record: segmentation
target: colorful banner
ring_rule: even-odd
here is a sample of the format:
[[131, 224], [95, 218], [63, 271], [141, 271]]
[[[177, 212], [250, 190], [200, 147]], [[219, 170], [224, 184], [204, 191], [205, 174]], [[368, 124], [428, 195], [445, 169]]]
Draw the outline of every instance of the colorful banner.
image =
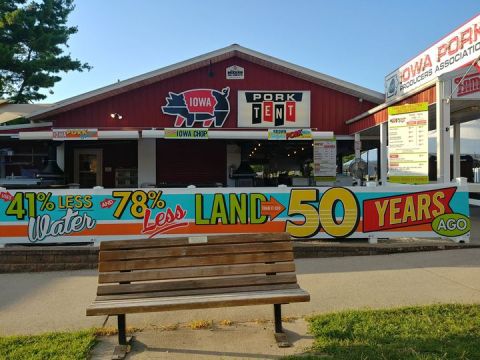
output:
[[459, 241], [468, 239], [470, 228], [467, 187], [444, 187], [437, 185], [416, 186], [413, 194], [411, 186], [371, 187], [261, 188], [124, 189], [81, 189], [20, 191], [0, 189], [0, 243], [36, 243], [87, 242], [107, 240], [153, 238], [197, 234], [278, 232], [287, 231], [295, 238], [330, 238], [407, 237], [446, 237]]
[[312, 140], [313, 138], [311, 129], [268, 129], [268, 140]]
[[52, 139], [57, 141], [74, 140], [98, 140], [98, 129], [90, 128], [86, 129], [82, 128], [72, 129], [74, 128], [68, 129], [57, 129], [53, 128], [52, 131]]
[[425, 184], [429, 182], [428, 175], [428, 103], [424, 102], [423, 103], [407, 104], [388, 108], [388, 138], [389, 142], [388, 151], [388, 182], [412, 184]]

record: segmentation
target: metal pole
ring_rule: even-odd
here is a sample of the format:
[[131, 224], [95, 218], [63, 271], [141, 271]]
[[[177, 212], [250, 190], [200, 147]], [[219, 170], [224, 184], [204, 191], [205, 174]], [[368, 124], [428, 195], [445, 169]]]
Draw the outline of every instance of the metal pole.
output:
[[274, 304], [274, 311], [275, 329], [275, 333], [283, 333], [282, 323], [281, 316], [281, 304]]
[[388, 122], [380, 123], [380, 177], [382, 186], [385, 186], [387, 182], [388, 164], [388, 153], [387, 142], [388, 132], [387, 134], [388, 128]]
[[454, 123], [453, 128], [454, 133], [453, 136], [453, 144], [454, 142], [453, 151], [453, 178], [455, 179], [461, 176], [461, 169], [460, 165], [461, 159], [461, 153], [460, 144], [461, 134], [460, 123]]
[[355, 158], [360, 158], [361, 154], [361, 146], [360, 133], [355, 133], [354, 136], [355, 155]]
[[436, 86], [436, 114], [437, 146], [437, 183], [450, 183], [450, 106], [450, 102], [447, 101], [446, 96], [449, 92], [451, 82], [438, 79]]
[[126, 318], [125, 314], [119, 314], [118, 316], [117, 314], [118, 324], [118, 341], [120, 345], [125, 345], [127, 344], [126, 335]]

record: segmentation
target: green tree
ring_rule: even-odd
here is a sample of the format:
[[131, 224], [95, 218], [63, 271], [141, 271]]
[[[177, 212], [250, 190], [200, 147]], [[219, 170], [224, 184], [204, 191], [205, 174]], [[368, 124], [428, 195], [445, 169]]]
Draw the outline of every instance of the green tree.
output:
[[77, 27], [67, 25], [68, 16], [74, 9], [73, 0], [0, 0], [0, 98], [7, 98], [16, 103], [38, 101], [47, 97], [39, 91], [43, 89], [51, 89], [55, 83], [61, 80], [60, 73], [71, 71], [83, 71], [91, 68], [88, 64], [72, 58], [66, 51], [68, 47], [67, 43], [71, 35], [77, 33]]

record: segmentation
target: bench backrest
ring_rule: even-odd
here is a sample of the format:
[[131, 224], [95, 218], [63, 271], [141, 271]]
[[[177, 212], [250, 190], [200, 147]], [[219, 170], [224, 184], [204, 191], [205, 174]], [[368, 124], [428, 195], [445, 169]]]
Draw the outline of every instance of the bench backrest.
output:
[[99, 263], [99, 284], [97, 295], [103, 299], [116, 299], [167, 296], [181, 296], [262, 290], [291, 289], [298, 288], [295, 272], [292, 244], [289, 233], [267, 233], [257, 234], [214, 235], [203, 237], [191, 237], [137, 240], [104, 241], [100, 244]]

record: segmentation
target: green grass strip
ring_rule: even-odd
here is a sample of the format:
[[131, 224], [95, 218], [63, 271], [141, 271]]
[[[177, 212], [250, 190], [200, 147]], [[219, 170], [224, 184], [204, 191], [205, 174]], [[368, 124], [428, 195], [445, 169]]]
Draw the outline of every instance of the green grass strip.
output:
[[0, 360], [25, 360], [30, 359], [41, 360], [45, 359], [52, 360], [60, 359], [65, 360], [87, 359], [90, 351], [96, 342], [94, 329], [71, 332], [64, 332], [46, 333], [41, 335], [0, 337]]
[[480, 359], [480, 305], [432, 305], [434, 306], [411, 307], [383, 310], [349, 311], [315, 316], [308, 319], [310, 331], [315, 338], [315, 343], [311, 356], [289, 357], [289, 359], [346, 359], [351, 360], [360, 359], [364, 360], [373, 359], [423, 360], [452, 359]]

